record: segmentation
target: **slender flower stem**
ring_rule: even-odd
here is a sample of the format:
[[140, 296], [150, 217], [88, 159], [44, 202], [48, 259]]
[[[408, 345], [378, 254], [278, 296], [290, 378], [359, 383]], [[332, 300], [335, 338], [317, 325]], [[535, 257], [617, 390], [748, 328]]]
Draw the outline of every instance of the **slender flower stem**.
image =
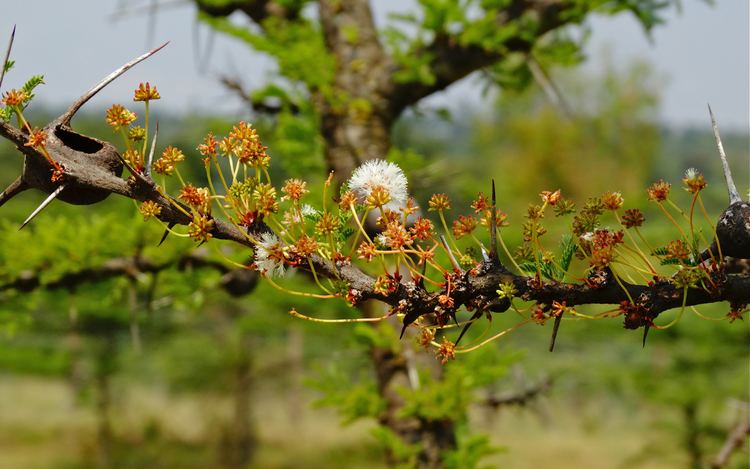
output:
[[687, 295], [687, 287], [683, 287], [683, 299], [681, 307], [676, 317], [666, 325], [660, 326], [654, 324], [653, 326], [655, 329], [662, 330], [667, 329], [671, 327], [677, 323], [681, 318], [684, 312], [686, 307]]
[[612, 272], [613, 276], [628, 298], [630, 302], [630, 304], [635, 304], [629, 292], [622, 282], [618, 275], [613, 271]]
[[446, 235], [450, 240], [453, 248], [456, 252], [460, 253], [460, 250], [459, 250], [450, 230], [449, 230], [442, 210], [438, 210], [439, 217], [441, 221], [441, 223]]
[[171, 234], [175, 236], [184, 238], [188, 238], [189, 236], [188, 234], [182, 233], [177, 232], [171, 228], [165, 223], [160, 220], [156, 220]]
[[[353, 218], [359, 229], [359, 232], [363, 234], [365, 238], [368, 242], [372, 243], [372, 241], [364, 229], [362, 224], [357, 215], [355, 207], [353, 203], [350, 205], [350, 209], [353, 215]], [[369, 211], [369, 207], [365, 212], [363, 219], [366, 217]]]
[[175, 169], [175, 175], [177, 176], [180, 183], [183, 188], [186, 185], [180, 173], [178, 168], [175, 165], [174, 171]]
[[456, 349], [454, 353], [467, 353], [478, 349], [503, 336], [531, 322], [528, 318], [527, 320], [520, 322], [513, 326], [500, 332], [476, 345], [469, 347]]
[[329, 294], [325, 295], [316, 294], [305, 292], [301, 292], [288, 289], [281, 286], [274, 281], [273, 281], [271, 277], [267, 275], [264, 275], [264, 279], [273, 287], [278, 290], [291, 295], [312, 298], [325, 299], [336, 298], [336, 295]]
[[644, 261], [650, 270], [653, 275], [657, 274], [656, 270], [648, 258], [643, 252], [640, 247], [635, 238], [625, 226], [622, 221], [617, 212], [614, 212], [615, 217], [620, 225], [623, 226], [625, 234], [629, 239], [634, 246], [638, 253], [640, 258]]
[[314, 318], [297, 312], [294, 308], [287, 313], [290, 315], [297, 318], [306, 320], [318, 323], [326, 323], [330, 324], [335, 323], [354, 323], [377, 322], [384, 320], [390, 317], [392, 313], [389, 313], [383, 316], [371, 318], [367, 317], [363, 318], [341, 319], [326, 319]]
[[218, 161], [218, 158], [213, 158], [214, 163], [225, 191], [225, 192], [229, 193], [229, 188], [224, 177], [221, 167]]
[[524, 271], [523, 271], [517, 263], [514, 258], [510, 253], [504, 241], [500, 230], [498, 230], [498, 239], [504, 252], [508, 258], [517, 270], [519, 273], [523, 274]]
[[[145, 106], [144, 119], [144, 127], [145, 135], [144, 139], [141, 153], [143, 158], [145, 159], [146, 152], [147, 150], [149, 130], [149, 100], [144, 101]], [[130, 147], [128, 144], [128, 150]]]
[[718, 236], [716, 233], [716, 228], [704, 205], [702, 197], [698, 196], [698, 202], [700, 207], [703, 215], [708, 222], [711, 228], [713, 235], [718, 251], [719, 258], [719, 262], [723, 261], [723, 257], [721, 249], [721, 245], [719, 241]]
[[657, 205], [660, 209], [670, 221], [680, 232], [684, 240], [688, 241], [689, 239], [686, 234], [682, 228], [676, 221], [672, 216], [660, 202], [657, 202]]
[[308, 264], [310, 268], [310, 271], [312, 274], [315, 282], [318, 286], [320, 288], [328, 294], [333, 294], [329, 290], [320, 283], [317, 273], [315, 269], [314, 265], [310, 259], [308, 257]]
[[692, 311], [699, 317], [702, 319], [713, 321], [723, 321], [727, 319], [726, 316], [721, 317], [717, 318], [706, 316], [698, 312], [697, 308], [693, 306], [691, 306]]

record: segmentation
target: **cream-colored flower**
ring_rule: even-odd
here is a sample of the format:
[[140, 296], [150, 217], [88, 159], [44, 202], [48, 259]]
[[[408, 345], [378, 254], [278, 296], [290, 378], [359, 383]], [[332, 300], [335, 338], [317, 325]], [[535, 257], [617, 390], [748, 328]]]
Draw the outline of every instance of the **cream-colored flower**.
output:
[[382, 188], [391, 199], [382, 207], [393, 210], [397, 210], [405, 205], [408, 197], [407, 184], [407, 180], [402, 170], [396, 164], [378, 159], [367, 161], [356, 169], [354, 171], [348, 182], [349, 189], [353, 191], [357, 197], [359, 203], [364, 203], [371, 195], [376, 188]]

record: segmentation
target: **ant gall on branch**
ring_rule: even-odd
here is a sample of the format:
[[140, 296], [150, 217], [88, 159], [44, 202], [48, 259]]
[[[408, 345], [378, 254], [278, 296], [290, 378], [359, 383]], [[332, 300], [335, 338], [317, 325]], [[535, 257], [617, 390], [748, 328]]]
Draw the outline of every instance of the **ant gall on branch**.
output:
[[[270, 156], [255, 128], [241, 121], [225, 136], [208, 135], [198, 147], [205, 170], [205, 186], [185, 180], [178, 169], [187, 156], [170, 144], [155, 161], [156, 130], [149, 146], [149, 104], [161, 96], [148, 82], [135, 89], [134, 100], [145, 106], [141, 125], [134, 112], [119, 104], [108, 109], [105, 121], [123, 138], [124, 150], [121, 154], [112, 144], [74, 132], [69, 125], [72, 117], [89, 98], [128, 69], [160, 49], [155, 49], [116, 70], [73, 104], [67, 112], [39, 131], [29, 124], [22, 113], [30, 99], [30, 90], [12, 90], [2, 94], [3, 110], [0, 135], [12, 141], [24, 155], [24, 172], [0, 197], [0, 205], [29, 187], [51, 194], [26, 223], [54, 198], [73, 204], [93, 204], [114, 193], [139, 201], [142, 215], [163, 222], [166, 234], [191, 238], [202, 244], [215, 238], [229, 240], [252, 249], [252, 261], [239, 267], [258, 270], [272, 286], [290, 295], [318, 298], [340, 298], [354, 305], [374, 299], [390, 306], [387, 316], [398, 316], [403, 320], [402, 337], [407, 331], [426, 347], [432, 347], [443, 361], [486, 345], [524, 325], [553, 323], [551, 350], [563, 318], [594, 319], [622, 316], [626, 329], [644, 328], [644, 342], [650, 328], [661, 329], [673, 326], [688, 308], [702, 316], [693, 306], [724, 301], [730, 302], [729, 321], [742, 317], [750, 300], [750, 274], [732, 272], [737, 259], [750, 259], [750, 207], [737, 196], [715, 122], [714, 126], [731, 202], [715, 228], [700, 196], [707, 183], [702, 174], [690, 168], [681, 182], [691, 198], [690, 208], [684, 211], [670, 198], [671, 184], [660, 180], [647, 189], [648, 198], [674, 230], [674, 239], [655, 245], [640, 232], [646, 217], [638, 208], [626, 208], [622, 194], [613, 191], [588, 199], [579, 209], [558, 190], [541, 192], [539, 203], [530, 205], [521, 225], [522, 241], [512, 251], [503, 235], [510, 225], [508, 216], [497, 208], [494, 180], [490, 197], [480, 192], [474, 202], [457, 216], [452, 216], [452, 203], [446, 194], [432, 194], [424, 212], [409, 195], [407, 177], [396, 164], [380, 160], [365, 161], [337, 191], [331, 174], [314, 198], [306, 181], [291, 178], [277, 187], [269, 174]], [[519, 318], [513, 326], [466, 345], [458, 345], [468, 328], [482, 317], [510, 311]], [[293, 269], [307, 272], [316, 291], [292, 291], [277, 281]], [[556, 217], [569, 227], [553, 249], [548, 230]], [[656, 324], [659, 314], [677, 308], [677, 316], [668, 324]], [[577, 307], [592, 304], [611, 305], [603, 311], [583, 313]], [[314, 319], [292, 310], [294, 316], [322, 322], [353, 321]], [[470, 320], [458, 321], [463, 309], [471, 313]], [[461, 328], [453, 341], [449, 328]], [[16, 116], [19, 129], [7, 123]]]

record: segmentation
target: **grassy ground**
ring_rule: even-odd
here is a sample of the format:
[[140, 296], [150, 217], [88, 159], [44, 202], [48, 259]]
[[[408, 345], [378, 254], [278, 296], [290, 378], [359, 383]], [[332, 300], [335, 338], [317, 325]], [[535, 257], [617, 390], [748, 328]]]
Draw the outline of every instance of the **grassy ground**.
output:
[[[663, 426], [664, 415], [656, 416], [655, 409], [625, 410], [603, 402], [563, 402], [552, 393], [531, 408], [476, 412], [472, 417], [474, 428], [492, 434], [492, 443], [505, 449], [485, 461], [490, 467], [517, 468], [553, 467], [560, 468], [624, 468], [635, 467], [648, 469], [685, 467], [687, 459]], [[94, 466], [98, 459], [95, 418], [90, 406], [77, 405], [62, 381], [3, 376], [0, 380], [0, 468], [81, 468]], [[141, 388], [117, 393], [118, 410], [113, 416], [116, 439], [112, 446], [111, 467], [158, 467], [181, 468], [216, 467], [217, 427], [228, 412], [228, 403], [220, 398], [185, 396], [175, 397], [152, 389]], [[256, 399], [253, 420], [259, 441], [253, 468], [373, 468], [384, 467], [365, 423], [341, 427], [336, 416], [329, 411], [302, 406], [297, 416], [283, 394], [266, 393]]]

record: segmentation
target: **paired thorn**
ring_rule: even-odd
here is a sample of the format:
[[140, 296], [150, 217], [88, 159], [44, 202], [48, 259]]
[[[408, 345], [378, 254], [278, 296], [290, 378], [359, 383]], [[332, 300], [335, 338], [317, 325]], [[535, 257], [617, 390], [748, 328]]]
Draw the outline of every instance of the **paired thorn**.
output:
[[117, 69], [107, 76], [73, 103], [57, 120], [64, 125], [69, 125], [71, 120], [76, 113], [84, 104], [105, 87], [128, 70], [139, 63], [148, 58], [166, 46], [170, 42], [166, 42], [160, 46], [134, 59]]
[[147, 178], [142, 174], [133, 168], [130, 163], [125, 160], [119, 153], [116, 153], [120, 161], [128, 170], [134, 177], [142, 181], [147, 183], [149, 182]]
[[440, 234], [440, 240], [444, 248], [448, 254], [448, 255], [453, 267], [458, 271], [461, 272], [460, 264], [457, 261], [453, 253], [450, 248], [444, 235]]
[[650, 326], [651, 325], [647, 324], [645, 326], [644, 324], [644, 329], [642, 341], [642, 347], [645, 348], [647, 338], [649, 330], [650, 330]]
[[742, 201], [735, 185], [724, 149], [716, 120], [709, 103], [708, 109], [716, 142], [721, 160], [728, 191], [729, 195], [730, 205]]
[[5, 57], [2, 64], [2, 70], [0, 70], [0, 86], [1, 88], [6, 71], [6, 66], [10, 57], [11, 52], [15, 34], [16, 30], [16, 25], [14, 25], [6, 52]]
[[30, 187], [23, 181], [21, 176], [17, 177], [4, 191], [0, 193], [0, 206], [4, 205], [8, 201], [18, 194], [24, 191]]
[[461, 332], [453, 345], [457, 346], [463, 337], [475, 320], [479, 319], [482, 315], [484, 311], [478, 309], [472, 316], [469, 320], [464, 326]]
[[492, 181], [491, 202], [491, 212], [490, 235], [491, 239], [490, 244], [490, 259], [494, 261], [498, 260], [497, 233], [497, 225], [496, 202], [496, 195], [495, 182], [493, 177]]
[[563, 314], [562, 311], [560, 314], [555, 317], [555, 321], [553, 325], [553, 329], [551, 339], [549, 350], [551, 352], [553, 352], [556, 341], [556, 339], [561, 322]]
[[66, 184], [62, 184], [49, 195], [29, 216], [21, 225], [19, 228], [19, 230], [23, 229], [27, 224], [31, 222], [36, 215], [37, 215], [45, 208], [66, 188]]
[[169, 224], [168, 222], [168, 227], [164, 232], [164, 233], [157, 246], [161, 246], [168, 236], [170, 232], [170, 230], [177, 224], [174, 222], [170, 222]]
[[144, 168], [146, 176], [150, 178], [151, 176], [151, 170], [156, 146], [159, 127], [158, 119], [155, 125], [155, 129], [151, 147], [149, 154], [148, 160], [147, 161], [146, 168]]

